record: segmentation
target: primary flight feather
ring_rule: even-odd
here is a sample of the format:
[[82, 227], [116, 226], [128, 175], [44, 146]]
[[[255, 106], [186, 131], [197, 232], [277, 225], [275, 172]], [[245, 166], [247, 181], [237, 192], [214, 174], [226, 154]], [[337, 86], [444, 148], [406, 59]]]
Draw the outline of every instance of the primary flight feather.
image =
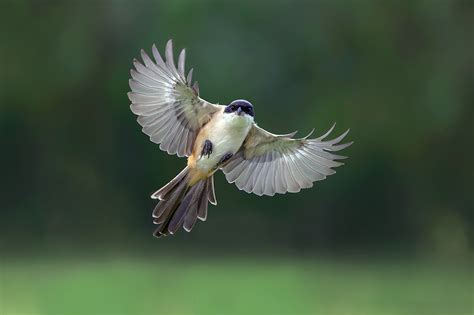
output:
[[159, 144], [160, 149], [170, 154], [188, 157], [187, 167], [166, 185], [150, 196], [160, 200], [153, 212], [154, 223], [159, 226], [153, 234], [158, 237], [174, 233], [182, 226], [187, 232], [191, 231], [198, 218], [205, 222], [207, 215], [208, 203], [217, 204], [214, 189], [213, 175], [219, 168], [223, 171], [228, 182], [249, 193], [272, 196], [277, 193], [296, 192], [313, 186], [313, 182], [322, 180], [336, 172], [332, 169], [343, 164], [337, 161], [346, 157], [331, 153], [348, 147], [352, 142], [340, 144], [341, 140], [347, 135], [348, 131], [333, 140], [325, 140], [334, 127], [320, 137], [313, 139], [307, 137], [294, 139], [295, 133], [280, 135], [273, 134], [259, 127], [254, 121], [255, 115], [253, 105], [245, 100], [236, 100], [225, 106], [210, 103], [200, 98], [198, 84], [192, 81], [193, 68], [185, 74], [185, 49], [179, 54], [177, 68], [174, 61], [172, 40], [168, 40], [166, 47], [164, 61], [154, 44], [152, 48], [153, 60], [142, 49], [141, 54], [143, 62], [134, 59], [129, 82], [131, 90], [128, 95], [132, 112], [139, 116], [137, 120], [152, 142]]

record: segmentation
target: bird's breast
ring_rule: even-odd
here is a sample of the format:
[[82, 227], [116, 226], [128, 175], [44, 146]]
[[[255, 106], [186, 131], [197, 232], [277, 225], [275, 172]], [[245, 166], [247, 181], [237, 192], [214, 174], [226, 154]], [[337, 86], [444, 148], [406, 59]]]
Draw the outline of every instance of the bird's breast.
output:
[[[195, 154], [196, 168], [202, 171], [207, 171], [214, 169], [224, 155], [228, 153], [234, 154], [239, 150], [249, 131], [252, 123], [252, 117], [247, 115], [243, 116], [239, 116], [232, 114], [227, 114], [219, 113], [205, 126], [201, 130], [196, 140], [195, 147]], [[211, 141], [212, 145], [212, 152], [209, 157], [207, 156], [200, 156], [205, 139]]]

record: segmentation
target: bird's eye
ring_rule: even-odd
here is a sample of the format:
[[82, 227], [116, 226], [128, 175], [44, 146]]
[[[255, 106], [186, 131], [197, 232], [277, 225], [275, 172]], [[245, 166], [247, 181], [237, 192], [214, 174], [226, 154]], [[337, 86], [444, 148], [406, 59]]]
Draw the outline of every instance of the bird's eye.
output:
[[254, 113], [252, 108], [250, 107], [246, 107], [245, 110], [246, 113], [251, 116], [254, 116]]
[[229, 105], [225, 108], [225, 112], [227, 113], [231, 113], [231, 112], [235, 111], [235, 105]]

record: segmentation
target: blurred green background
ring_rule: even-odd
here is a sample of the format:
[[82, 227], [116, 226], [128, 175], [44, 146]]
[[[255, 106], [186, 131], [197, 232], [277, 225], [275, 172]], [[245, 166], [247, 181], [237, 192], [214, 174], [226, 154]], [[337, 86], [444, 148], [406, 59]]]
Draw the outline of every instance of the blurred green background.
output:
[[[2, 61], [0, 83], [1, 240], [0, 314], [473, 314], [473, 230], [474, 5], [473, 1], [235, 1], [17, 1], [0, 2], [0, 54]], [[204, 99], [224, 104], [241, 97], [254, 103], [258, 124], [277, 134], [298, 130], [304, 135], [314, 127], [319, 135], [337, 121], [337, 134], [350, 127], [348, 139], [356, 142], [342, 153], [350, 157], [335, 175], [299, 193], [260, 198], [240, 191], [219, 173], [216, 178], [217, 207], [211, 207], [207, 223], [198, 223], [191, 233], [182, 232], [158, 241], [152, 237], [151, 211], [155, 204], [148, 195], [179, 173], [186, 161], [163, 153], [141, 131], [128, 107], [128, 79], [132, 59], [155, 42], [162, 51], [168, 38], [174, 38], [175, 49], [187, 48], [187, 69], [193, 67]]]

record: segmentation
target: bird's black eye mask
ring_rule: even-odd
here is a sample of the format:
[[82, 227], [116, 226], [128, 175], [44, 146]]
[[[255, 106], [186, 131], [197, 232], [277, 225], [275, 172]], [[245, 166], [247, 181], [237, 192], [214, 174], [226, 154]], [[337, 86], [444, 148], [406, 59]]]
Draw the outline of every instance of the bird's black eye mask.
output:
[[224, 112], [227, 113], [231, 113], [236, 111], [240, 107], [242, 111], [249, 115], [250, 116], [254, 117], [254, 110], [252, 104], [246, 101], [234, 101], [225, 108]]

